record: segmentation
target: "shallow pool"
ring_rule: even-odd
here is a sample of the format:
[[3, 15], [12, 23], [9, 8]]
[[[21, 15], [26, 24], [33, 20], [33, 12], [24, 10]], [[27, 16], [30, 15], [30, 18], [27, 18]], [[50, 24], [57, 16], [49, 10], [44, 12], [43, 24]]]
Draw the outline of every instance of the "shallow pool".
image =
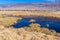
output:
[[[46, 18], [40, 18], [41, 17], [37, 18], [36, 17], [32, 19], [34, 19], [37, 21], [33, 22], [34, 23], [37, 23], [41, 25], [41, 27], [46, 27], [46, 24], [49, 24], [49, 27], [47, 28], [51, 29], [56, 30], [54, 31], [60, 32], [60, 22], [56, 22], [52, 20], [50, 20]], [[16, 24], [13, 25], [14, 28], [17, 28], [29, 26], [30, 23], [31, 25], [32, 22], [29, 22], [32, 17], [30, 18], [26, 17], [28, 18], [23, 18], [22, 20], [18, 20]], [[43, 21], [41, 20], [43, 19]], [[48, 20], [50, 21], [47, 21]]]

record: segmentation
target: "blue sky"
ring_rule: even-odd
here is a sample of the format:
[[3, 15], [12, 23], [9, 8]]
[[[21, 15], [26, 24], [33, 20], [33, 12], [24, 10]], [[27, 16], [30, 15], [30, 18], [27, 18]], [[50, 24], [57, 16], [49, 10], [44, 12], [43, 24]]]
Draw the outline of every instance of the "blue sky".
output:
[[0, 4], [4, 4], [13, 3], [24, 3], [35, 2], [42, 2], [46, 1], [51, 2], [55, 2], [57, 0], [0, 0]]

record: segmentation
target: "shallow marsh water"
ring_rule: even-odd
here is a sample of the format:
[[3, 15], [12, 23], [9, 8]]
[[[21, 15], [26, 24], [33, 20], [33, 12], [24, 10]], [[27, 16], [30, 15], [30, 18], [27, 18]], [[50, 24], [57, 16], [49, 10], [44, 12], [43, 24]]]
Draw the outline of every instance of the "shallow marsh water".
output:
[[45, 17], [35, 16], [29, 16], [31, 17], [27, 16], [22, 16], [23, 19], [22, 20], [18, 20], [16, 24], [13, 25], [14, 28], [26, 27], [27, 26], [33, 22], [28, 22], [32, 19], [36, 20], [36, 21], [32, 23], [37, 23], [41, 25], [41, 27], [46, 27], [46, 24], [49, 24], [49, 27], [47, 28], [51, 29], [56, 30], [54, 31], [60, 32], [60, 19], [52, 18]]

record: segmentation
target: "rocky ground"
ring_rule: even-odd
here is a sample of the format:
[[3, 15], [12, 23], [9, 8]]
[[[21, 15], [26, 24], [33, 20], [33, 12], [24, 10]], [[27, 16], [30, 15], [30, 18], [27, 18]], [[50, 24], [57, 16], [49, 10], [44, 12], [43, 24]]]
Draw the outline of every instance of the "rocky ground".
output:
[[56, 37], [56, 36], [49, 35], [39, 32], [31, 32], [27, 31], [22, 28], [14, 29], [16, 28], [9, 27], [11, 28], [6, 28], [2, 25], [0, 25], [0, 40], [60, 40], [60, 37]]

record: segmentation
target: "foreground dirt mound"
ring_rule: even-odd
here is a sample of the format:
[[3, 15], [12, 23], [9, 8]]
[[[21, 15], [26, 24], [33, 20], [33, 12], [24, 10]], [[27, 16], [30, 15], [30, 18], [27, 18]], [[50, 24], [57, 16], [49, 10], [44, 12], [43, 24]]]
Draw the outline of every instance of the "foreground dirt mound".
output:
[[22, 28], [17, 29], [13, 28], [4, 28], [4, 26], [0, 26], [0, 40], [60, 40], [60, 37], [53, 36], [51, 35], [47, 35], [43, 33], [34, 32], [30, 32], [26, 31]]

